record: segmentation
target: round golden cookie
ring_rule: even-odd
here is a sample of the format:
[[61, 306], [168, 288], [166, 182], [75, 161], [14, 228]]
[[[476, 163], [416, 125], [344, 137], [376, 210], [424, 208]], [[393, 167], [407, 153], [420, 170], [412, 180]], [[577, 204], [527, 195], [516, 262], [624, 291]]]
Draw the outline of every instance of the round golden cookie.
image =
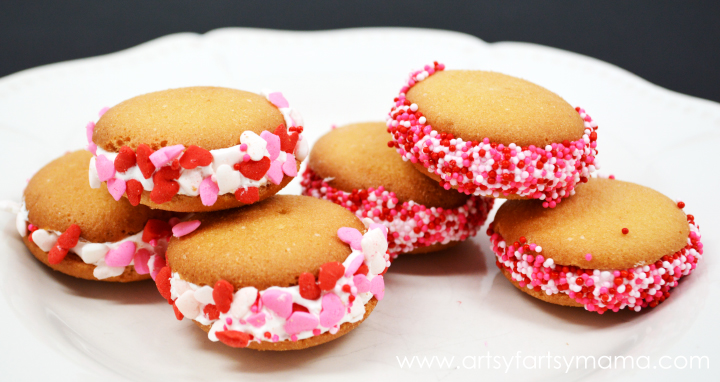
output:
[[[576, 194], [553, 209], [543, 208], [540, 201], [507, 201], [497, 211], [492, 228], [507, 241], [515, 242], [522, 236], [530, 243], [541, 245], [544, 257], [553, 259], [556, 264], [593, 269], [625, 269], [653, 263], [663, 256], [675, 253], [687, 244], [689, 230], [686, 215], [671, 199], [652, 189], [632, 183], [613, 179], [591, 178], [588, 183], [578, 186]], [[591, 254], [592, 260], [586, 260], [586, 254]], [[627, 228], [629, 233], [623, 234], [623, 228]]]
[[582, 119], [572, 106], [556, 94], [540, 86], [525, 80], [496, 72], [463, 70], [444, 70], [436, 73], [412, 87], [407, 93], [407, 100], [418, 105], [418, 110], [422, 111], [428, 122], [435, 130], [445, 133], [450, 133], [467, 141], [481, 141], [487, 137], [493, 142], [507, 145], [514, 143], [519, 146], [535, 145], [542, 148], [549, 144], [566, 141], [575, 141], [582, 137], [585, 128]]
[[[307, 152], [296, 142], [301, 139], [302, 126], [286, 126], [286, 118], [281, 110], [263, 96], [240, 90], [218, 87], [189, 87], [154, 92], [131, 98], [107, 110], [92, 129], [90, 146], [97, 145], [97, 155], [105, 157], [114, 164], [116, 172], [105, 176], [99, 159], [92, 164], [101, 182], [123, 180], [110, 187], [116, 194], [128, 198], [133, 205], [140, 203], [153, 208], [181, 212], [199, 212], [235, 208], [262, 200], [273, 195], [286, 186], [296, 174], [304, 155], [296, 150]], [[265, 155], [258, 142], [264, 146], [268, 140], [259, 136], [270, 133], [280, 140], [282, 147], [281, 157], [273, 156], [270, 142]], [[215, 195], [203, 200], [202, 181], [210, 177], [216, 189], [205, 193]], [[284, 108], [293, 124], [302, 122], [298, 114], [288, 106]], [[170, 149], [167, 160], [157, 161], [151, 154]], [[294, 158], [295, 170], [291, 171], [292, 165], [279, 166]], [[253, 150], [261, 153], [252, 155]], [[174, 172], [164, 168], [172, 167]], [[168, 171], [160, 176], [162, 170]]]
[[[81, 230], [80, 241], [95, 243], [109, 243], [116, 242], [142, 231], [149, 219], [167, 220], [172, 216], [169, 212], [151, 209], [145, 206], [132, 207], [126, 200], [115, 201], [106, 190], [92, 189], [87, 185], [88, 165], [92, 154], [84, 150], [65, 154], [46, 165], [31, 178], [24, 192], [24, 201], [27, 212], [27, 222], [42, 230], [61, 233], [66, 231], [72, 225], [77, 225]], [[52, 264], [48, 261], [48, 251], [44, 251], [35, 243], [29, 239], [31, 232], [27, 230], [27, 235], [23, 237], [23, 241], [36, 258], [53, 269], [75, 277], [92, 280], [99, 280], [93, 275], [96, 265], [84, 263], [77, 254], [69, 252], [61, 262]], [[127, 266], [125, 272], [120, 275], [102, 279], [102, 281], [114, 281], [125, 282], [141, 280], [149, 278], [149, 274], [138, 274], [132, 266]]]
[[326, 182], [333, 187], [346, 192], [383, 186], [387, 191], [394, 192], [400, 203], [411, 201], [430, 207], [455, 208], [465, 203], [469, 196], [444, 189], [436, 182], [414, 169], [411, 163], [403, 161], [392, 148], [386, 144], [392, 139], [384, 122], [369, 122], [348, 125], [337, 128], [322, 136], [313, 146], [308, 159], [308, 168], [323, 178], [333, 178]]
[[[339, 230], [354, 231], [364, 242], [371, 237], [387, 245], [381, 229], [375, 227], [362, 236], [366, 229], [362, 222], [350, 212], [330, 202], [305, 196], [276, 195], [264, 201], [239, 209], [197, 214], [193, 218], [200, 221], [199, 228], [183, 237], [170, 239], [167, 251], [167, 268], [160, 271], [156, 279], [161, 294], [174, 304], [178, 318], [186, 316], [221, 341], [233, 347], [247, 347], [260, 350], [295, 350], [317, 345], [338, 338], [353, 329], [368, 316], [378, 301], [377, 294], [365, 295], [364, 312], [354, 312], [356, 320], [344, 322], [333, 329], [321, 326], [327, 300], [341, 301], [344, 307], [336, 312], [346, 317], [351, 300], [361, 304], [360, 294], [351, 293], [356, 275], [362, 274], [373, 283], [383, 280], [363, 250], [353, 250], [341, 237]], [[287, 326], [296, 320], [296, 314], [315, 314], [315, 325], [293, 333]], [[200, 299], [198, 290], [207, 286], [212, 288], [212, 302]], [[245, 338], [241, 345], [221, 336], [227, 331]], [[349, 276], [342, 277], [353, 261], [347, 259], [363, 259], [362, 264], [355, 262], [357, 270]], [[224, 311], [220, 290], [234, 294]], [[386, 252], [382, 251], [381, 269], [384, 273], [388, 258]], [[289, 310], [292, 302], [292, 313], [283, 314], [280, 305], [283, 301]], [[318, 294], [310, 297], [302, 291], [315, 290]], [[253, 304], [261, 311], [248, 311], [248, 304]], [[248, 300], [240, 296], [248, 290], [252, 291]], [[225, 326], [216, 332], [210, 331], [213, 325]], [[227, 326], [228, 319], [242, 328]], [[304, 338], [293, 340], [291, 336], [304, 334]], [[273, 292], [290, 297], [271, 297]], [[244, 320], [257, 323], [261, 326], [251, 326]], [[261, 320], [252, 316], [256, 313], [263, 315]], [[236, 316], [239, 304], [243, 315]], [[278, 340], [273, 340], [273, 335], [284, 336]]]

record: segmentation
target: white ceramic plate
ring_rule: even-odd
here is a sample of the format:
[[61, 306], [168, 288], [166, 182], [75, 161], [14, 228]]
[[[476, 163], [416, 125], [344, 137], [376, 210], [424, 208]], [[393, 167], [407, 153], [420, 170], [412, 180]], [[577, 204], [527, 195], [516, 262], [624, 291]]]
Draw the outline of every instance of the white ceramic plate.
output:
[[[560, 94], [573, 105], [581, 105], [600, 123], [599, 146], [603, 172], [655, 188], [673, 198], [682, 198], [704, 232], [705, 255], [696, 272], [681, 284], [666, 303], [644, 313], [598, 314], [550, 305], [520, 294], [498, 272], [485, 233], [446, 253], [401, 258], [387, 276], [387, 296], [365, 323], [345, 337], [322, 346], [300, 352], [270, 353], [233, 349], [207, 340], [205, 334], [186, 321], [178, 322], [151, 282], [122, 285], [77, 280], [46, 269], [29, 254], [16, 234], [12, 216], [0, 214], [0, 287], [4, 298], [0, 300], [0, 362], [3, 380], [50, 378], [64, 380], [273, 380], [284, 378], [317, 380], [424, 379], [576, 380], [584, 377], [634, 379], [716, 378], [719, 357], [720, 271], [715, 257], [720, 219], [715, 197], [719, 184], [713, 163], [720, 139], [720, 105], [667, 91], [609, 64], [568, 52], [524, 43], [488, 43], [464, 34], [429, 30], [376, 28], [320, 32], [284, 32], [248, 29], [222, 29], [202, 35], [174, 34], [119, 53], [41, 67], [0, 79], [0, 160], [3, 176], [0, 199], [19, 200], [27, 178], [48, 161], [85, 143], [84, 126], [101, 108], [149, 91], [193, 85], [218, 85], [256, 91], [268, 88], [280, 90], [305, 115], [306, 133], [312, 143], [332, 125], [383, 119], [409, 71], [438, 59], [450, 68], [490, 69], [526, 78]], [[622, 355], [651, 357], [648, 370], [639, 358], [633, 369], [561, 368], [538, 357], [550, 356], [591, 356], [599, 357]], [[400, 367], [397, 356], [455, 357], [452, 366]], [[659, 368], [677, 361], [676, 357], [709, 356], [711, 370]], [[482, 360], [474, 370], [471, 358], [490, 354], [514, 363], [508, 368]], [[297, 180], [284, 192], [299, 193]]]

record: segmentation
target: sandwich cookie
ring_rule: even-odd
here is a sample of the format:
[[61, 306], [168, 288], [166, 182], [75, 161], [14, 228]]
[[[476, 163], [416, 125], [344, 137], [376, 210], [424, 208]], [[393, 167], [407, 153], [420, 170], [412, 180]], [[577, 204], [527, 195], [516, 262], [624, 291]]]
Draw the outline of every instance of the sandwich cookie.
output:
[[393, 258], [402, 253], [426, 253], [446, 248], [475, 235], [484, 223], [495, 199], [478, 196], [470, 196], [442, 188], [437, 182], [422, 174], [409, 163], [403, 161], [387, 144], [390, 135], [383, 122], [351, 124], [333, 130], [319, 139], [312, 148], [302, 180], [303, 194], [328, 200], [346, 208], [362, 219], [370, 219], [373, 223], [382, 224], [388, 229], [389, 253]]
[[683, 276], [689, 275], [702, 257], [703, 247], [694, 217], [683, 212], [684, 202], [675, 202], [650, 188], [617, 180], [593, 178], [586, 184], [579, 186], [575, 195], [554, 209], [543, 209], [541, 201], [508, 201], [500, 207], [488, 231], [497, 265], [505, 276], [518, 288], [534, 297], [555, 304], [580, 307], [603, 314], [607, 310], [617, 311], [626, 308], [636, 311], [649, 307], [654, 307], [668, 298], [671, 290]]
[[597, 125], [583, 109], [574, 109], [560, 97], [544, 88], [524, 80], [495, 72], [475, 71], [445, 71], [442, 64], [435, 63], [421, 70], [413, 72], [397, 98], [387, 120], [387, 126], [393, 137], [389, 143], [404, 159], [410, 161], [425, 174], [438, 181], [446, 189], [454, 188], [465, 194], [515, 199], [541, 199], [543, 206], [552, 208], [563, 199], [573, 194], [577, 183], [586, 181], [597, 168]]
[[384, 294], [383, 274], [390, 263], [387, 251], [386, 229], [383, 225], [372, 224], [366, 228], [361, 221], [348, 211], [327, 201], [303, 196], [278, 195], [246, 208], [199, 214], [200, 227], [192, 233], [178, 239], [170, 239], [167, 251], [167, 267], [161, 270], [156, 279], [159, 292], [173, 305], [177, 319], [189, 318], [208, 333], [208, 339], [234, 347], [247, 347], [259, 350], [294, 350], [318, 345], [342, 336], [359, 325], [370, 313]]
[[103, 109], [98, 124], [89, 123], [87, 127], [88, 149], [96, 155], [90, 163], [90, 185], [95, 188], [105, 181], [111, 195], [118, 201], [124, 194], [132, 205], [144, 204], [153, 208], [175, 211], [196, 212], [232, 208], [257, 202], [275, 194], [296, 176], [300, 163], [308, 153], [307, 142], [302, 139], [302, 119], [298, 112], [291, 108], [281, 93], [271, 92], [263, 96], [239, 90], [215, 87], [191, 87], [149, 93], [125, 101], [107, 110]]
[[92, 189], [87, 185], [88, 165], [93, 155], [87, 151], [83, 150], [66, 154], [46, 165], [31, 178], [24, 192], [24, 201], [20, 206], [5, 202], [5, 206], [17, 213], [17, 228], [25, 244], [36, 258], [54, 270], [82, 279], [125, 282], [147, 279], [158, 272], [165, 264], [164, 254], [168, 236], [189, 223], [182, 223], [172, 227], [180, 221], [167, 211], [153, 210], [145, 206], [132, 207], [127, 200], [116, 201], [103, 189]]

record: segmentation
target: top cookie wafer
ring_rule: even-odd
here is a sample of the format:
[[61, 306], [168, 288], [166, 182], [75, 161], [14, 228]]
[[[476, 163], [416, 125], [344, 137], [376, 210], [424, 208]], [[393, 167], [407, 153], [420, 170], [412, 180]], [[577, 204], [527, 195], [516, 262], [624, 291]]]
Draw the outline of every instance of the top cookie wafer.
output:
[[123, 194], [135, 205], [141, 203], [154, 208], [176, 211], [207, 211], [237, 207], [264, 199], [282, 189], [297, 173], [299, 163], [307, 154], [307, 144], [302, 139], [302, 117], [291, 108], [281, 93], [271, 93], [264, 96], [239, 90], [214, 87], [191, 87], [154, 92], [127, 100], [106, 111], [96, 124], [88, 124], [89, 149], [97, 155], [91, 163], [91, 185], [96, 186], [101, 182], [108, 182], [108, 190], [118, 200]]

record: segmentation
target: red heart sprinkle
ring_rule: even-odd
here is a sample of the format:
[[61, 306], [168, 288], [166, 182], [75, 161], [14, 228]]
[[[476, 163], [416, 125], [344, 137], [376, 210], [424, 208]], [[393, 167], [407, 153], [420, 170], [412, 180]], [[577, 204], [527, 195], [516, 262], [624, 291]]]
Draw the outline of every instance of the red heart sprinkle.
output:
[[248, 187], [248, 189], [240, 188], [236, 190], [235, 195], [237, 200], [244, 204], [251, 204], [259, 201], [259, 192], [258, 188], [254, 187]]
[[207, 304], [203, 310], [203, 312], [207, 315], [210, 320], [215, 320], [219, 318], [220, 313], [216, 305], [212, 304]]
[[215, 285], [212, 293], [215, 304], [220, 312], [225, 313], [229, 311], [233, 298], [234, 287], [230, 283], [222, 279], [217, 281]]
[[217, 338], [226, 345], [237, 348], [242, 348], [247, 347], [250, 340], [250, 336], [246, 333], [232, 330], [228, 330], [224, 331], [215, 333]]
[[129, 179], [126, 184], [126, 194], [129, 201], [131, 205], [135, 206], [139, 205], [141, 198], [142, 193], [144, 189], [142, 185], [139, 181], [134, 179]]
[[357, 270], [354, 275], [362, 274], [366, 276], [369, 270], [367, 265], [363, 263]]
[[211, 164], [213, 159], [212, 155], [209, 151], [194, 145], [190, 145], [186, 150], [180, 158], [179, 162], [182, 167], [186, 169], [193, 169], [199, 166], [207, 166]]
[[298, 279], [299, 288], [299, 292], [302, 297], [309, 300], [315, 300], [319, 298], [321, 293], [320, 287], [316, 283], [314, 275], [310, 273], [306, 272], [300, 275]]
[[275, 131], [275, 135], [279, 136], [281, 143], [281, 150], [287, 153], [293, 153], [298, 139], [298, 134], [294, 132], [288, 134], [286, 127], [283, 125], [279, 125]]
[[143, 231], [142, 240], [147, 243], [148, 243], [152, 240], [168, 237], [172, 234], [172, 229], [170, 225], [166, 222], [161, 220], [155, 219], [149, 219], [146, 223]]
[[267, 157], [263, 157], [261, 160], [257, 161], [240, 162], [238, 165], [238, 170], [246, 177], [253, 180], [259, 180], [263, 178], [269, 169], [271, 165], [271, 160]]
[[169, 301], [172, 301], [171, 296], [171, 285], [170, 281], [171, 275], [171, 269], [166, 266], [161, 269], [156, 276], [155, 281], [157, 287], [162, 297]]
[[176, 195], [179, 190], [179, 184], [174, 179], [178, 178], [180, 174], [180, 170], [166, 166], [163, 167], [153, 175], [154, 187], [150, 194], [150, 198], [154, 203], [161, 204], [170, 201]]
[[115, 159], [114, 164], [116, 171], [123, 173], [136, 164], [136, 154], [132, 149], [127, 146], [122, 146], [120, 149], [118, 154]]
[[77, 245], [81, 232], [81, 230], [79, 226], [75, 224], [71, 224], [64, 233], [60, 235], [57, 241], [57, 246], [63, 249], [69, 250]]
[[293, 303], [292, 308], [292, 312], [296, 312], [297, 311], [309, 313], [309, 310], [305, 306], [297, 304], [298, 303]]
[[137, 160], [137, 164], [141, 171], [145, 179], [149, 179], [155, 171], [155, 165], [150, 161], [149, 156], [155, 152], [148, 145], [144, 144], [140, 144], [137, 149], [137, 154], [136, 158]]
[[318, 284], [321, 290], [328, 291], [334, 288], [337, 281], [344, 275], [345, 269], [341, 263], [337, 262], [329, 262], [321, 265], [318, 280]]
[[172, 303], [175, 315], [177, 319], [177, 320], [181, 320], [185, 317], [184, 316], [179, 310], [175, 304], [174, 302]]
[[66, 256], [68, 252], [68, 249], [62, 248], [57, 245], [53, 246], [48, 255], [48, 262], [51, 264], [57, 264], [61, 262]]

